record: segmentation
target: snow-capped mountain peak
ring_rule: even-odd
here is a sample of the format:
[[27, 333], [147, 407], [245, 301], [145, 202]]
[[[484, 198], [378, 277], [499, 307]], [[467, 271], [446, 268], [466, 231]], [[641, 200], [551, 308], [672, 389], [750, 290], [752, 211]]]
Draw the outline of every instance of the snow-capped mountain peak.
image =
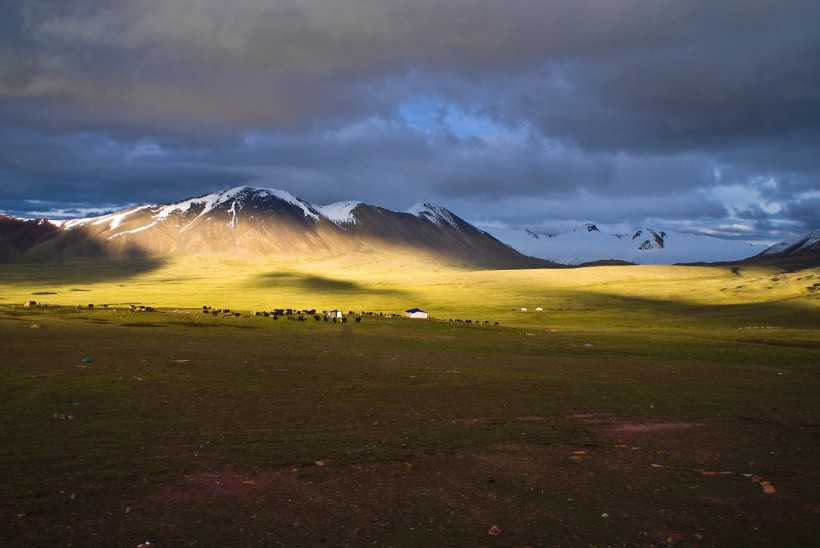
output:
[[820, 252], [820, 230], [816, 230], [809, 233], [797, 240], [790, 242], [779, 242], [769, 247], [760, 253], [759, 256], [764, 257], [792, 257], [796, 255], [801, 255]]
[[348, 224], [356, 224], [357, 220], [353, 212], [359, 206], [364, 204], [358, 201], [344, 201], [324, 206], [314, 206], [317, 211], [324, 217], [340, 226]]
[[418, 203], [405, 212], [420, 218], [426, 219], [440, 227], [442, 226], [449, 225], [454, 227], [458, 226], [450, 211], [444, 208], [427, 203]]

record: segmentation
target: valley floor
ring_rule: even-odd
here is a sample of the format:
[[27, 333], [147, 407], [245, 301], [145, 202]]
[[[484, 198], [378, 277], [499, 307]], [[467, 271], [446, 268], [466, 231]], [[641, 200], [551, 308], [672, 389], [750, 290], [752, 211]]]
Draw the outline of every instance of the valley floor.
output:
[[359, 323], [301, 322], [244, 314], [213, 316], [194, 309], [160, 308], [153, 312], [129, 312], [128, 307], [34, 307], [0, 305], [0, 373], [3, 377], [0, 413], [2, 484], [0, 488], [0, 545], [15, 546], [250, 545], [607, 545], [611, 546], [814, 545], [820, 504], [818, 413], [820, 346], [814, 303], [803, 303], [802, 319], [786, 321], [800, 306], [782, 309], [769, 303], [706, 308], [694, 303], [676, 308], [643, 300], [639, 308], [624, 294], [603, 304], [623, 303], [625, 322], [613, 322], [614, 308], [581, 306], [543, 310], [544, 326], [535, 326], [535, 313], [510, 311], [510, 318], [529, 318], [527, 327], [367, 316]]

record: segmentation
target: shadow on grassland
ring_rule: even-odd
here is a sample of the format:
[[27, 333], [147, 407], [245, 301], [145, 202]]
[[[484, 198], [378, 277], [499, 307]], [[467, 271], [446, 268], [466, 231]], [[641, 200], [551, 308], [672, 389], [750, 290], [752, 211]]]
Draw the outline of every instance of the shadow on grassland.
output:
[[349, 294], [362, 293], [397, 296], [403, 296], [409, 294], [404, 291], [393, 289], [380, 288], [347, 280], [341, 280], [315, 275], [273, 272], [258, 275], [254, 279], [254, 285], [265, 287], [290, 287], [301, 290], [319, 292], [335, 292]]
[[579, 300], [590, 306], [599, 313], [606, 312], [619, 319], [622, 326], [624, 322], [653, 322], [684, 326], [744, 328], [777, 327], [815, 330], [820, 329], [820, 306], [808, 298], [799, 298], [769, 302], [723, 303], [691, 303], [675, 300], [645, 297], [616, 295], [594, 292], [584, 292]]
[[61, 261], [30, 261], [22, 260], [4, 263], [0, 272], [0, 284], [19, 284], [48, 287], [52, 286], [89, 284], [125, 280], [160, 269], [168, 263], [165, 259], [156, 257], [142, 257], [122, 259], [99, 258], [77, 259]]

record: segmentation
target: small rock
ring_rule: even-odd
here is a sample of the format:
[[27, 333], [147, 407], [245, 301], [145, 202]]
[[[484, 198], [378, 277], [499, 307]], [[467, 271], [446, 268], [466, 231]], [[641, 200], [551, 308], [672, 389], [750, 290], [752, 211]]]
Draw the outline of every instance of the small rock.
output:
[[325, 461], [321, 460], [317, 461], [315, 463], [316, 466], [325, 466]]
[[498, 536], [501, 534], [501, 530], [497, 525], [493, 525], [488, 531], [488, 535]]
[[608, 513], [604, 512], [601, 516], [602, 518], [606, 518], [610, 517]]

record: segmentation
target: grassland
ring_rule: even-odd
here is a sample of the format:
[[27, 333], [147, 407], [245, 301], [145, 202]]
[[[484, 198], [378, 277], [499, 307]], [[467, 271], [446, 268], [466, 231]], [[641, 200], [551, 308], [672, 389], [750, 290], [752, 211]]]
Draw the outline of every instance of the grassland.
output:
[[[785, 272], [772, 267], [608, 267], [554, 270], [472, 271], [408, 261], [400, 269], [363, 261], [244, 263], [190, 257], [180, 261], [73, 262], [50, 267], [16, 264], [0, 267], [1, 436], [0, 543], [5, 546], [136, 546], [149, 540], [165, 545], [517, 545], [815, 545], [820, 509], [818, 402], [820, 348], [819, 268]], [[250, 311], [289, 307], [398, 313], [417, 305], [436, 317], [431, 322], [366, 315], [362, 323], [294, 322], [250, 315]], [[201, 305], [242, 311], [240, 318], [201, 314]], [[155, 313], [128, 313], [129, 303], [158, 307]], [[48, 307], [22, 308], [28, 300], [50, 303]], [[490, 321], [490, 326], [448, 320]]]

